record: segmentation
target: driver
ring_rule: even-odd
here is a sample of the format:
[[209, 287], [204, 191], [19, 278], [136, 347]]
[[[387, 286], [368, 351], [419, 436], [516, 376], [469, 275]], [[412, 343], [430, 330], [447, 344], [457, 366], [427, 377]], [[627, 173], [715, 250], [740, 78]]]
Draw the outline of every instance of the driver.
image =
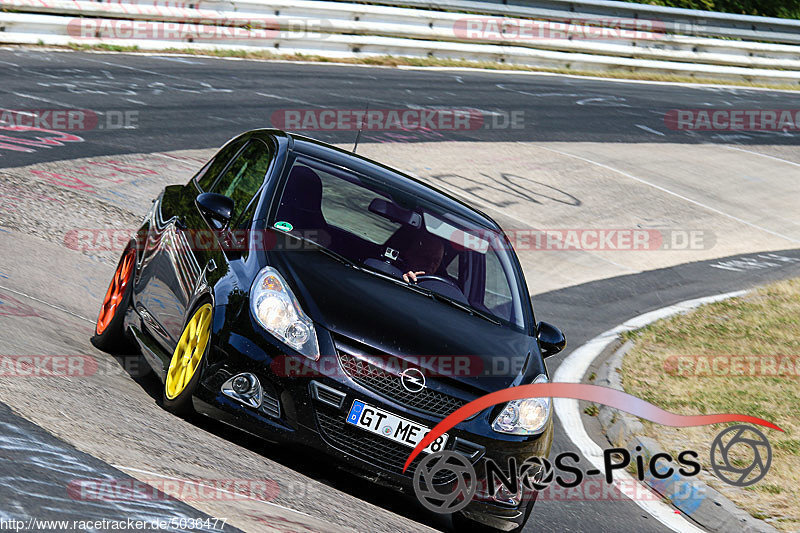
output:
[[431, 275], [438, 271], [442, 261], [444, 253], [444, 247], [441, 241], [437, 238], [432, 236], [425, 231], [422, 236], [413, 240], [405, 254], [404, 264], [409, 270], [403, 274], [403, 279], [408, 283], [413, 282], [417, 283], [417, 276], [425, 275], [426, 273]]

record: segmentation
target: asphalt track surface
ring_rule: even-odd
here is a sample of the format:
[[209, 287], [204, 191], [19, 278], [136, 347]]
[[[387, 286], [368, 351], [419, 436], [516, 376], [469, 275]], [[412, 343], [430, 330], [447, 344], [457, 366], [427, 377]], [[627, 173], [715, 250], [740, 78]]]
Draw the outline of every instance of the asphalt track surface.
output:
[[[74, 481], [78, 479], [115, 482], [129, 480], [132, 488], [135, 480], [126, 474], [91, 456], [81, 452], [16, 414], [6, 405], [0, 404], [1, 449], [0, 466], [3, 482], [0, 486], [0, 499], [3, 503], [0, 512], [0, 520], [20, 519], [27, 531], [48, 530], [47, 524], [66, 520], [100, 522], [104, 520], [121, 520], [162, 521], [167, 524], [185, 517], [199, 518], [204, 516], [184, 503], [161, 494], [158, 498], [144, 498], [145, 491], [139, 489], [143, 499], [123, 502], [99, 501], [74, 497], [82, 488]], [[193, 531], [240, 531], [228, 525], [220, 524], [215, 528], [198, 528]]]
[[[66, 143], [58, 149], [11, 153], [0, 149], [0, 168], [53, 160], [104, 155], [214, 147], [245, 130], [270, 126], [275, 111], [291, 109], [406, 109], [415, 107], [473, 109], [487, 114], [481, 128], [463, 131], [410, 133], [399, 137], [382, 132], [365, 132], [361, 142], [470, 141], [668, 142], [673, 143], [729, 142], [744, 144], [797, 144], [797, 137], [778, 133], [702, 133], [671, 130], [665, 123], [665, 114], [672, 109], [794, 109], [797, 93], [727, 88], [703, 88], [632, 83], [553, 76], [379, 68], [225, 60], [192, 57], [146, 56], [0, 50], [0, 101], [6, 109], [88, 109], [99, 113], [98, 129], [76, 133], [85, 139], [85, 143]], [[325, 142], [353, 142], [355, 131], [332, 132], [320, 131], [312, 134]], [[137, 112], [136, 128], [117, 130], [119, 113]], [[502, 127], [514, 112], [523, 118], [521, 127]]]
[[[663, 115], [671, 108], [729, 107], [736, 108], [792, 108], [794, 94], [740, 89], [633, 84], [554, 76], [530, 76], [480, 72], [426, 71], [217, 60], [213, 59], [25, 51], [0, 51], [0, 107], [8, 109], [90, 109], [96, 112], [138, 111], [138, 129], [80, 131], [84, 141], [28, 151], [0, 149], [0, 167], [7, 168], [49, 161], [83, 157], [212, 147], [247, 129], [268, 126], [272, 113], [281, 109], [390, 107], [441, 106], [474, 108], [498, 114], [524, 110], [525, 128], [410, 135], [402, 141], [560, 141], [776, 144], [797, 144], [796, 137], [774, 134], [696, 135], [668, 130]], [[538, 317], [558, 325], [567, 332], [571, 349], [635, 315], [691, 298], [746, 288], [771, 280], [800, 276], [800, 250], [779, 251], [780, 261], [763, 254], [747, 254], [759, 268], [718, 269], [719, 260], [700, 262], [588, 283], [538, 295], [533, 302]], [[3, 439], [0, 478], [9, 481], [0, 493], [0, 517], [84, 515], [89, 511], [73, 499], [48, 500], [33, 496], [40, 490], [62, 490], [75, 473], [31, 469], [20, 477], [18, 464], [31, 459], [21, 441], [40, 449], [57, 450], [71, 465], [81, 465], [97, 476], [125, 477], [110, 466], [71, 449], [68, 444], [29, 423], [0, 404], [0, 418], [4, 435], [16, 435], [18, 440]], [[631, 502], [538, 502], [527, 531], [666, 531], [661, 525]], [[299, 461], [286, 451], [267, 449], [266, 456], [314, 479], [322, 478], [351, 495], [431, 527], [442, 528], [442, 520], [427, 514], [409, 498], [401, 499], [314, 461]], [[195, 431], [242, 442], [250, 449], [261, 449], [258, 443], [202, 420]], [[138, 509], [143, 516], [149, 513], [203, 515], [179, 502], [167, 505], [163, 507]], [[90, 516], [122, 518], [129, 510], [93, 505]], [[315, 137], [331, 142], [348, 142], [354, 132], [314, 133]], [[553, 454], [574, 448], [562, 433], [557, 431]], [[399, 139], [372, 132], [363, 135], [362, 142], [393, 142]], [[569, 350], [547, 362], [552, 373]], [[16, 483], [21, 487], [12, 500], [2, 494]], [[19, 131], [4, 133], [19, 139]], [[76, 336], [79, 342], [89, 343], [85, 336]], [[10, 247], [1, 254], [8, 261]]]

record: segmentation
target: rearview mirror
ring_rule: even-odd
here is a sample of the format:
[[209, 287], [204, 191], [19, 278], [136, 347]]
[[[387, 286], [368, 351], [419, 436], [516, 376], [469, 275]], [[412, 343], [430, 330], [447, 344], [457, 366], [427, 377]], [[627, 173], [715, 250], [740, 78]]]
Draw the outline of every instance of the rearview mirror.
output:
[[368, 206], [369, 211], [389, 220], [393, 222], [399, 223], [417, 228], [421, 226], [422, 217], [419, 213], [403, 208], [394, 203], [382, 198], [374, 198]]
[[537, 325], [537, 338], [543, 358], [549, 357], [558, 353], [566, 347], [567, 342], [564, 334], [560, 329], [546, 322], [539, 322]]
[[204, 218], [217, 229], [221, 229], [227, 226], [233, 216], [234, 202], [231, 198], [217, 193], [202, 193], [196, 197], [195, 201], [198, 208]]

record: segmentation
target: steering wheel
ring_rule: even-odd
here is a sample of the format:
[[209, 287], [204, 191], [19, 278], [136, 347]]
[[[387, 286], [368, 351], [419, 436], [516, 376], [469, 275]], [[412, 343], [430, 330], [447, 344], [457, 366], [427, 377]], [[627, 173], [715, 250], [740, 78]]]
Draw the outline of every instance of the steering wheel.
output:
[[417, 277], [417, 283], [424, 281], [438, 281], [446, 284], [454, 288], [455, 288], [461, 292], [461, 290], [456, 283], [452, 280], [448, 278], [442, 276], [434, 275], [421, 275]]

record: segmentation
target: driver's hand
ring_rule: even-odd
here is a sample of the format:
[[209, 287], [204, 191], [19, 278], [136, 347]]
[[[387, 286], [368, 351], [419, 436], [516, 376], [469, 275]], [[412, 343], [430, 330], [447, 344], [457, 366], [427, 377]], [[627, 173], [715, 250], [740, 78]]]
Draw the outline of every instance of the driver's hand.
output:
[[413, 281], [415, 284], [417, 281], [417, 276], [425, 275], [425, 271], [421, 271], [413, 272], [415, 271], [410, 271], [402, 275], [405, 282], [409, 283]]

